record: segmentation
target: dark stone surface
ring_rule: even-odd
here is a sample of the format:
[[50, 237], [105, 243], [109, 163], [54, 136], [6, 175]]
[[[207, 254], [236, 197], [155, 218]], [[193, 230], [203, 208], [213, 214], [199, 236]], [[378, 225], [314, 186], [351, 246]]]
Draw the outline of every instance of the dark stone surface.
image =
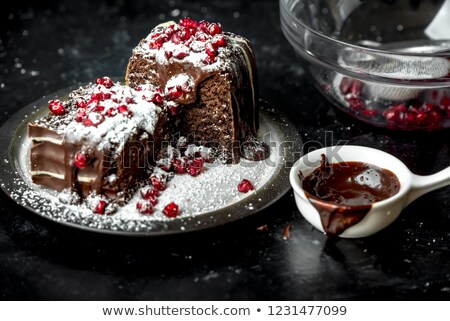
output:
[[[21, 208], [0, 192], [0, 298], [5, 299], [169, 300], [277, 299], [307, 300], [370, 299], [450, 299], [450, 192], [448, 187], [424, 196], [405, 209], [400, 218], [387, 229], [372, 237], [354, 240], [331, 240], [312, 228], [301, 216], [297, 209], [291, 192], [269, 208], [248, 219], [210, 230], [172, 237], [142, 238], [111, 237], [71, 229], [46, 220]], [[260, 73], [261, 95], [288, 114], [299, 130], [309, 147], [336, 144], [340, 139], [388, 151], [401, 159], [417, 174], [434, 173], [450, 164], [449, 131], [432, 134], [402, 134], [373, 128], [355, 121], [335, 109], [314, 89], [280, 30], [277, 1], [209, 1], [201, 2], [173, 1], [148, 3], [144, 1], [103, 1], [94, 2], [72, 1], [15, 2], [0, 12], [0, 125], [17, 110], [43, 95], [71, 85], [85, 83], [104, 75], [123, 77], [127, 61], [133, 47], [159, 22], [178, 14], [221, 21], [225, 29], [240, 33], [251, 39], [256, 49]], [[290, 240], [283, 240], [283, 230], [289, 223], [293, 223]], [[268, 231], [261, 231], [256, 228], [267, 223]], [[333, 132], [333, 139], [326, 139], [326, 131]]]

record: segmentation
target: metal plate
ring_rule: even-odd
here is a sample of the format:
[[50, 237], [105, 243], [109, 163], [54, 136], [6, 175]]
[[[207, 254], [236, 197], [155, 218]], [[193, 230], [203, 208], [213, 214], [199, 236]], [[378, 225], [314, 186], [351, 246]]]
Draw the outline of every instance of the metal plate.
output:
[[[301, 139], [295, 127], [280, 111], [261, 101], [259, 139], [269, 143], [271, 147], [271, 156], [269, 160], [258, 162], [243, 160], [237, 165], [210, 165], [205, 172], [196, 177], [185, 175], [176, 175], [169, 183], [167, 188], [159, 198], [159, 202], [154, 215], [139, 215], [134, 208], [138, 195], [115, 214], [109, 216], [94, 214], [78, 206], [66, 205], [59, 202], [55, 192], [32, 183], [29, 170], [29, 153], [30, 141], [27, 137], [27, 123], [35, 120], [48, 113], [47, 101], [54, 98], [64, 99], [73, 88], [68, 88], [42, 98], [20, 110], [0, 128], [0, 138], [1, 146], [8, 147], [0, 150], [0, 188], [17, 203], [33, 212], [46, 218], [68, 226], [103, 233], [137, 236], [149, 236], [188, 232], [217, 226], [249, 216], [263, 209], [276, 201], [290, 189], [288, 177], [290, 167], [301, 155]], [[166, 218], [161, 212], [162, 207], [174, 198], [180, 204], [181, 214], [175, 219]], [[237, 185], [244, 177], [254, 183], [255, 190], [243, 195], [237, 191]]]

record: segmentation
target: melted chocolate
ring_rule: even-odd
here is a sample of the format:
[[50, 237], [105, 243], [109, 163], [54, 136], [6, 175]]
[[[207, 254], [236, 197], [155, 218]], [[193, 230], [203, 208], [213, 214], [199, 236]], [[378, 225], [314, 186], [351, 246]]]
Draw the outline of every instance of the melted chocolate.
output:
[[270, 156], [270, 147], [265, 143], [258, 140], [251, 132], [248, 126], [244, 123], [241, 124], [246, 136], [242, 139], [240, 151], [241, 156], [249, 160], [254, 161], [258, 161], [266, 159]]
[[322, 224], [327, 234], [333, 235], [337, 235], [341, 233], [346, 229], [362, 220], [371, 208], [373, 203], [384, 200], [398, 193], [400, 187], [400, 183], [397, 177], [390, 171], [371, 164], [356, 162], [337, 163], [329, 164], [324, 154], [320, 167], [304, 178], [300, 171], [299, 176], [303, 187], [310, 202], [318, 211], [320, 215]]

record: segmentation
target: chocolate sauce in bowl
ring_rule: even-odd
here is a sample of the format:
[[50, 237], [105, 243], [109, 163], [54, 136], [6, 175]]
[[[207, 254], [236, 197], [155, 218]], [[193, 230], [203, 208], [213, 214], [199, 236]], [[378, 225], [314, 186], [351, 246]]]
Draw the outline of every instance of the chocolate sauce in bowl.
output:
[[323, 228], [328, 235], [338, 235], [346, 229], [362, 220], [371, 208], [373, 203], [381, 201], [397, 194], [400, 188], [400, 183], [396, 175], [390, 171], [371, 164], [360, 162], [329, 163], [324, 155], [322, 155], [322, 161], [320, 166], [311, 173], [305, 177], [299, 171], [299, 175], [302, 186], [310, 202], [319, 212]]

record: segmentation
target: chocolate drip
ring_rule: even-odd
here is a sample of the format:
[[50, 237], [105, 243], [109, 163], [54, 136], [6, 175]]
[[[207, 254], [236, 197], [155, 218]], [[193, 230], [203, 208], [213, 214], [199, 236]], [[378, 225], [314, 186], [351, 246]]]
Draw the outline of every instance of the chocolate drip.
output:
[[248, 125], [244, 121], [241, 125], [244, 131], [245, 135], [243, 139], [242, 139], [240, 151], [241, 155], [245, 158], [252, 161], [258, 161], [266, 159], [270, 156], [270, 147], [265, 143], [258, 140], [251, 132]]
[[306, 195], [313, 206], [318, 210], [324, 230], [330, 235], [338, 235], [346, 229], [362, 220], [366, 214], [370, 211], [373, 203], [384, 200], [398, 193], [400, 187], [400, 183], [397, 177], [390, 171], [370, 164], [358, 162], [337, 163], [329, 164], [325, 155], [322, 155], [322, 161], [319, 167], [306, 177], [299, 171], [299, 178]]

